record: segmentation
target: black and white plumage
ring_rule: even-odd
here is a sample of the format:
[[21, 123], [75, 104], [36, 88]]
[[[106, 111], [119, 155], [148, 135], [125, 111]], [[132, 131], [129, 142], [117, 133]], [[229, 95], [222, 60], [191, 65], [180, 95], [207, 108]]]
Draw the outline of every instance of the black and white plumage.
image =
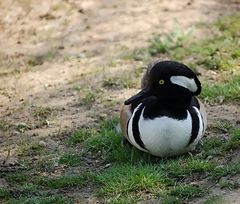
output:
[[201, 84], [194, 72], [185, 65], [174, 61], [155, 61], [149, 65], [142, 79], [142, 87], [141, 91], [127, 100], [121, 111], [120, 118], [120, 125], [126, 139], [134, 146], [141, 150], [160, 157], [167, 157], [180, 155], [194, 150], [204, 134], [207, 124], [206, 113], [203, 104], [195, 97], [201, 93]]

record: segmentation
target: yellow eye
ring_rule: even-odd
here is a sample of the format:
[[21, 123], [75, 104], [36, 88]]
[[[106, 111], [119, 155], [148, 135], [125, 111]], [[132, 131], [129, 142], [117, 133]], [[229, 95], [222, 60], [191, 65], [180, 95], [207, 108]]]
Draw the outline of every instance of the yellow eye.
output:
[[159, 83], [161, 85], [162, 85], [166, 82], [164, 80], [160, 80]]

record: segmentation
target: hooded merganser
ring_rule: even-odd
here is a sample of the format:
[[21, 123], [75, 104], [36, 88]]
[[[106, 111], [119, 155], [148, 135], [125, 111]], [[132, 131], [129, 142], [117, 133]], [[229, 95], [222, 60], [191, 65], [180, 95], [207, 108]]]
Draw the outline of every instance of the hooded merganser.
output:
[[190, 151], [194, 151], [197, 145], [200, 143], [205, 131], [207, 123], [206, 114], [203, 104], [195, 97], [201, 93], [201, 84], [196, 75], [192, 70], [185, 65], [181, 63], [173, 61], [163, 61], [157, 60], [149, 65], [141, 81], [141, 91], [127, 100], [125, 102], [120, 115], [120, 123], [122, 131], [127, 140], [135, 147], [143, 151], [159, 157], [168, 157], [180, 155]]

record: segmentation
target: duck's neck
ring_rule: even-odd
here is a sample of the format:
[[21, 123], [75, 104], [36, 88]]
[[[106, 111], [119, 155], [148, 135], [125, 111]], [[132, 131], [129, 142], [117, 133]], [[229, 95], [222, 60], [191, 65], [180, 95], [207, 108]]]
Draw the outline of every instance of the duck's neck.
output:
[[159, 105], [161, 104], [170, 109], [185, 109], [185, 110], [189, 107], [191, 103], [192, 97], [191, 95], [187, 95], [183, 97], [172, 97], [167, 99], [161, 100], [159, 100]]
[[[145, 99], [140, 102], [145, 105], [144, 116], [145, 118], [149, 118], [152, 119], [156, 117], [165, 116], [178, 119], [181, 120], [186, 118], [187, 116], [187, 110], [191, 103], [192, 97], [188, 96], [179, 98], [174, 98], [174, 97], [166, 99], [160, 99], [154, 96], [152, 96]], [[139, 104], [140, 103], [136, 104], [132, 104], [132, 109], [136, 108]]]

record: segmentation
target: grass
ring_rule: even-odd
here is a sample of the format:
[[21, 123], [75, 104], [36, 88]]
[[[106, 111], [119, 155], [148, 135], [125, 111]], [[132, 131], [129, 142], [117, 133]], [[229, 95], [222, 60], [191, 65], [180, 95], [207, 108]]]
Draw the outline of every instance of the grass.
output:
[[234, 129], [233, 129], [231, 133], [232, 133], [228, 141], [224, 144], [223, 149], [224, 150], [226, 151], [239, 149], [240, 147], [240, 129], [236, 129], [238, 128]]
[[31, 143], [30, 138], [23, 137], [19, 138], [21, 139], [19, 144], [18, 145], [17, 152], [19, 156], [33, 156], [42, 155], [48, 153], [45, 148], [45, 147], [36, 142], [32, 142]]
[[232, 123], [230, 121], [226, 120], [221, 120], [217, 122], [208, 126], [209, 129], [214, 132], [219, 133], [217, 132], [225, 133], [230, 131], [233, 127]]
[[223, 164], [221, 160], [217, 161], [213, 160], [206, 160], [206, 157], [212, 155], [212, 149], [217, 148], [220, 152], [224, 151], [225, 155], [235, 149], [239, 141], [239, 129], [233, 127], [226, 123], [219, 124], [215, 125], [215, 131], [222, 131], [224, 127], [230, 134], [229, 140], [227, 142], [223, 140], [218, 140], [211, 138], [206, 139], [203, 153], [192, 157], [183, 156], [175, 159], [166, 160], [153, 157], [139, 151], [134, 148], [128, 147], [123, 147], [120, 145], [121, 139], [115, 129], [118, 120], [114, 118], [110, 120], [103, 121], [98, 130], [94, 130], [98, 133], [91, 136], [83, 142], [87, 152], [91, 154], [95, 154], [106, 162], [112, 164], [107, 170], [98, 173], [95, 181], [102, 187], [99, 191], [98, 195], [107, 198], [108, 202], [119, 203], [136, 202], [147, 197], [157, 198], [158, 196], [162, 196], [168, 202], [175, 200], [177, 204], [182, 202], [180, 201], [192, 199], [195, 197], [201, 197], [208, 194], [207, 190], [200, 186], [193, 186], [187, 183], [190, 181], [200, 181], [204, 178], [208, 177], [210, 179], [217, 180], [227, 175], [233, 176], [239, 173], [239, 163]]
[[159, 53], [169, 53], [170, 51], [180, 47], [184, 47], [185, 45], [189, 40], [192, 36], [192, 29], [190, 29], [186, 31], [182, 30], [179, 24], [176, 24], [175, 29], [175, 30], [171, 32], [164, 35], [155, 35], [152, 40], [151, 38], [150, 45], [147, 51], [151, 54], [149, 55], [155, 55]]
[[215, 24], [216, 24], [220, 31], [224, 33], [225, 35], [229, 35], [235, 37], [239, 37], [238, 34], [239, 34], [240, 26], [239, 21], [240, 17], [239, 15], [235, 16], [237, 15], [233, 16], [225, 16], [221, 18], [218, 19]]
[[[231, 133], [229, 137], [228, 138], [214, 137], [209, 138], [205, 143], [205, 151], [206, 155], [212, 155], [214, 156], [225, 155], [227, 152], [239, 149], [240, 147], [240, 129], [238, 128], [233, 128], [229, 130], [226, 131]], [[221, 129], [220, 130], [221, 132]]]
[[134, 148], [128, 148], [124, 149], [121, 145], [120, 146], [122, 137], [121, 134], [117, 133], [116, 128], [118, 122], [118, 118], [116, 117], [110, 118], [112, 119], [102, 121], [98, 130], [95, 130], [96, 134], [93, 135], [85, 140], [83, 144], [84, 144], [85, 150], [85, 155], [92, 154], [99, 154], [100, 152], [102, 159], [103, 157], [106, 162], [118, 161], [116, 162], [123, 162], [127, 161], [138, 162], [146, 160], [146, 159], [149, 160], [151, 156], [147, 154], [143, 154], [138, 150]]
[[173, 196], [181, 198], [186, 199], [197, 197], [201, 197], [205, 195], [207, 193], [206, 189], [201, 188], [196, 186], [188, 185], [179, 185], [177, 186], [176, 186], [170, 190], [169, 194]]
[[6, 120], [1, 119], [0, 122], [0, 129], [1, 131], [5, 131], [9, 130], [12, 126], [11, 122]]
[[22, 183], [27, 181], [28, 180], [28, 176], [26, 174], [20, 173], [17, 173], [8, 175], [7, 176], [6, 178], [8, 182], [15, 183]]
[[203, 204], [223, 204], [224, 202], [221, 196], [211, 196], [207, 197], [205, 201], [204, 200]]
[[240, 99], [240, 75], [237, 75], [230, 78], [226, 81], [221, 83], [209, 84], [205, 83], [203, 86], [203, 90], [201, 94], [201, 98], [208, 102], [220, 102], [239, 101]]
[[237, 163], [227, 164], [222, 164], [218, 166], [211, 172], [210, 173], [211, 177], [216, 180], [222, 178], [220, 177], [229, 176], [233, 176], [240, 173], [240, 164], [238, 161]]
[[98, 175], [97, 179], [104, 187], [100, 190], [99, 194], [111, 197], [115, 197], [117, 196], [122, 197], [126, 197], [129, 193], [141, 191], [148, 191], [149, 194], [155, 194], [163, 188], [173, 182], [167, 178], [165, 172], [161, 171], [156, 167], [151, 165], [143, 165], [117, 165], [113, 167], [105, 172]]
[[43, 157], [39, 159], [37, 164], [35, 168], [37, 171], [47, 173], [51, 173], [55, 171], [56, 166], [60, 165], [59, 164], [59, 160], [61, 157], [59, 159], [59, 152], [52, 153], [51, 155], [50, 151], [48, 154], [43, 156]]
[[71, 199], [67, 199], [61, 196], [48, 196], [44, 197], [40, 196], [34, 196], [29, 198], [27, 197], [22, 197], [18, 199], [13, 199], [8, 202], [10, 204], [17, 204], [21, 203], [28, 204], [73, 204], [72, 200]]
[[63, 164], [71, 167], [77, 166], [81, 164], [81, 155], [77, 154], [65, 153], [62, 155], [61, 156], [59, 160], [59, 164]]
[[[226, 155], [229, 150], [234, 150], [239, 141], [239, 129], [229, 127], [228, 130], [231, 135], [228, 142], [221, 140], [215, 144], [210, 137], [205, 141], [207, 144], [204, 148], [205, 154], [197, 155], [192, 158], [190, 157], [183, 156], [176, 159], [172, 159], [167, 161], [163, 159], [157, 159], [131, 148], [125, 147], [124, 152], [122, 147], [115, 146], [113, 141], [114, 135], [118, 137], [117, 132], [110, 134], [106, 132], [113, 131], [114, 124], [111, 128], [107, 125], [101, 125], [98, 136], [91, 138], [91, 143], [98, 144], [93, 148], [94, 152], [101, 152], [105, 161], [113, 163], [112, 167], [97, 176], [97, 181], [103, 186], [99, 193], [99, 195], [109, 198], [109, 202], [119, 202], [125, 198], [131, 198], [135, 202], [142, 199], [147, 195], [154, 198], [160, 195], [165, 195], [165, 200], [174, 199], [178, 201], [191, 199], [195, 197], [202, 196], [209, 193], [201, 187], [192, 186], [187, 183], [192, 180], [193, 181], [200, 180], [207, 177], [210, 179], [217, 180], [224, 176], [228, 175], [232, 176], [239, 173], [239, 163], [223, 164], [219, 161], [206, 160], [207, 156], [211, 155], [211, 149], [217, 146], [220, 150], [218, 151], [224, 150]], [[120, 140], [118, 138], [115, 142], [120, 144]], [[106, 124], [112, 123], [112, 121], [108, 121], [104, 123]], [[140, 198], [137, 192], [142, 192]], [[115, 149], [118, 150], [115, 157]], [[108, 139], [109, 135], [112, 139]], [[182, 182], [186, 182], [183, 186]]]
[[[223, 160], [221, 156], [228, 157], [239, 147], [240, 136], [239, 138], [240, 129], [230, 125], [226, 122], [222, 122], [217, 124], [212, 127], [212, 131], [219, 133], [227, 132], [230, 136], [226, 140], [216, 137], [204, 138], [204, 148], [203, 153], [191, 156], [185, 155], [180, 157], [169, 159], [156, 158], [129, 146], [121, 147], [121, 136], [116, 130], [116, 126], [118, 122], [118, 118], [112, 118], [102, 121], [98, 127], [78, 129], [71, 135], [66, 144], [71, 148], [77, 148], [80, 143], [84, 148], [82, 153], [68, 151], [64, 151], [58, 160], [49, 158], [44, 165], [40, 160], [36, 166], [18, 173], [13, 173], [3, 176], [11, 186], [10, 190], [6, 189], [1, 189], [1, 198], [11, 203], [25, 201], [31, 203], [39, 203], [50, 202], [55, 203], [50, 199], [56, 199], [56, 202], [62, 203], [74, 202], [67, 196], [63, 196], [57, 193], [62, 189], [66, 190], [71, 188], [80, 189], [91, 184], [98, 187], [97, 196], [104, 199], [109, 203], [135, 203], [142, 200], [151, 199], [160, 199], [165, 203], [180, 203], [187, 202], [196, 198], [208, 196], [209, 192], [206, 187], [201, 184], [202, 179], [209, 179], [209, 186], [212, 182], [219, 183], [220, 188], [234, 189], [239, 187], [238, 183], [221, 179], [227, 176], [230, 178], [240, 173], [240, 162], [231, 162]], [[102, 165], [106, 165], [106, 168], [85, 170], [76, 170], [83, 165], [82, 158], [85, 156], [96, 158], [101, 161]], [[205, 159], [212, 155], [216, 158], [220, 157], [220, 159]], [[56, 172], [59, 167], [63, 168], [61, 172]], [[207, 203], [215, 202], [208, 198]], [[217, 154], [213, 154], [213, 150], [221, 153]], [[38, 164], [42, 168], [37, 168]], [[50, 195], [45, 193], [50, 191]], [[13, 199], [13, 194], [17, 195]]]
[[234, 37], [229, 38], [226, 36], [217, 36], [210, 40], [206, 40], [196, 44], [190, 45], [192, 46], [186, 49], [185, 48], [184, 54], [180, 48], [179, 48], [175, 50], [176, 52], [171, 54], [172, 56], [170, 57], [183, 61], [188, 61], [186, 57], [190, 57], [191, 54], [195, 57], [191, 59], [191, 64], [195, 65], [196, 66], [201, 66], [206, 69], [217, 70], [233, 70], [237, 68], [239, 68], [238, 53], [237, 39], [233, 38]]
[[47, 107], [41, 106], [37, 106], [39, 107], [34, 107], [33, 111], [32, 112], [34, 117], [38, 120], [42, 120], [46, 119], [45, 120], [49, 118], [52, 114], [53, 112], [53, 108], [46, 106]]
[[106, 77], [103, 79], [102, 86], [105, 88], [109, 89], [114, 88], [114, 89], [119, 88], [117, 89], [127, 88], [125, 89], [136, 88], [140, 86], [140, 84], [138, 79], [141, 75], [142, 71], [142, 67], [138, 67], [133, 70], [127, 70], [123, 73], [116, 76]]
[[162, 34], [154, 34], [153, 38], [151, 39], [150, 40], [149, 47], [139, 50], [135, 50], [134, 53], [133, 53], [123, 57], [126, 59], [134, 58], [135, 60], [148, 61], [150, 57], [155, 56], [160, 54], [171, 55], [172, 51], [177, 49], [178, 48], [185, 48], [186, 46], [192, 38], [193, 30], [189, 29], [185, 31], [182, 29], [178, 23], [176, 23], [175, 28], [176, 29], [168, 33]]
[[231, 190], [236, 189], [238, 189], [240, 186], [239, 182], [238, 181], [234, 181], [224, 180], [222, 181], [221, 182], [220, 180], [219, 185], [222, 190], [223, 188]]
[[88, 180], [88, 176], [87, 174], [83, 174], [81, 175], [65, 175], [54, 178], [44, 177], [38, 177], [33, 181], [35, 185], [46, 187], [50, 189], [56, 189], [70, 187], [76, 187], [76, 186], [80, 187], [84, 185], [87, 181]]
[[238, 37], [240, 26], [239, 24], [240, 16], [231, 16], [222, 18], [217, 21], [212, 29], [212, 37], [206, 39], [195, 41], [191, 41], [191, 32], [184, 32], [178, 28], [174, 31], [163, 38], [154, 36], [150, 43], [149, 47], [146, 51], [152, 56], [156, 56], [160, 54], [164, 54], [167, 53], [168, 58], [183, 61], [188, 64], [191, 64], [195, 66], [201, 66], [206, 69], [219, 70], [232, 70], [239, 69], [239, 65], [240, 66], [238, 57], [240, 56], [239, 42]]
[[176, 161], [174, 160], [169, 162], [164, 165], [164, 170], [167, 171], [169, 176], [179, 179], [180, 178], [185, 178], [186, 176], [190, 176], [197, 173], [199, 174], [211, 171], [215, 168], [216, 164], [215, 164], [212, 162], [200, 159], [194, 158], [196, 159], [186, 158], [188, 159], [183, 159]]
[[47, 126], [49, 125], [49, 121], [54, 115], [55, 111], [53, 107], [45, 106], [37, 106], [33, 108], [32, 113], [32, 114], [35, 119], [36, 123], [35, 125], [38, 127]]
[[11, 197], [9, 190], [8, 190], [4, 188], [0, 188], [0, 199], [6, 199], [10, 197]]
[[86, 89], [84, 89], [82, 93], [81, 99], [81, 103], [79, 104], [83, 105], [92, 106], [95, 101], [96, 101], [97, 97], [97, 92], [94, 90], [90, 88]]
[[16, 124], [16, 128], [15, 128], [18, 132], [22, 133], [26, 131], [27, 130], [31, 129], [31, 128], [27, 123], [21, 122]]
[[121, 78], [117, 77], [113, 77], [105, 78], [103, 81], [102, 87], [103, 86], [105, 88], [135, 88], [137, 87], [137, 83], [136, 79], [134, 82], [134, 77], [130, 75], [122, 77]]
[[84, 128], [80, 128], [73, 132], [73, 133], [68, 140], [68, 144], [73, 145], [75, 145], [84, 141], [88, 138], [89, 138], [95, 134], [96, 134], [96, 130], [93, 128], [88, 128], [82, 127]]
[[77, 188], [84, 186], [91, 179], [92, 175], [88, 173], [84, 173], [76, 175], [62, 175], [53, 177], [45, 176], [41, 176], [35, 173], [35, 174], [30, 175], [26, 172], [21, 173], [11, 173], [5, 176], [6, 180], [10, 185], [6, 188], [0, 188], [0, 202], [2, 198], [2, 200], [9, 201], [6, 203], [73, 203], [73, 200], [71, 198], [67, 198], [57, 193], [55, 189], [59, 190], [60, 189], [65, 189], [74, 187]]

